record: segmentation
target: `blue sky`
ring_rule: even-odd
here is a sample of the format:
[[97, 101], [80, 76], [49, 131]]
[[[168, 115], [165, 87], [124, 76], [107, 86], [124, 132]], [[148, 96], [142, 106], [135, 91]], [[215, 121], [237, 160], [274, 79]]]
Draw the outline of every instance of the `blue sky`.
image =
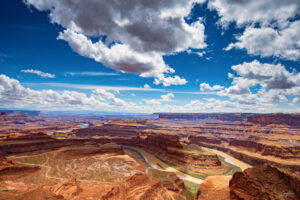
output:
[[300, 99], [300, 78], [299, 72], [300, 46], [300, 28], [299, 11], [300, 3], [292, 0], [283, 5], [280, 1], [249, 2], [225, 0], [188, 0], [184, 2], [177, 0], [162, 1], [154, 0], [151, 5], [145, 1], [127, 0], [117, 4], [89, 0], [84, 3], [79, 1], [54, 1], [48, 4], [46, 0], [4, 0], [0, 8], [0, 94], [0, 107], [17, 109], [60, 110], [87, 110], [147, 113], [156, 112], [298, 112]]

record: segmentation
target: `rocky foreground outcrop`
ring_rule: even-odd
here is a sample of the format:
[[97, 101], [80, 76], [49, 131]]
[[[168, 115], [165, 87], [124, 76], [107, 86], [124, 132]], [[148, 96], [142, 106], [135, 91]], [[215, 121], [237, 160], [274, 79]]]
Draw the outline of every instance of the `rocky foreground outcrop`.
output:
[[200, 189], [198, 193], [197, 200], [296, 200], [300, 199], [300, 178], [299, 174], [289, 170], [280, 169], [266, 164], [260, 166], [247, 169], [242, 172], [236, 172], [232, 177], [228, 176], [214, 176], [206, 178], [204, 182], [201, 184]]
[[196, 198], [198, 200], [229, 200], [230, 198], [230, 193], [229, 182], [231, 178], [231, 176], [210, 176], [212, 177], [207, 177], [201, 185]]
[[236, 172], [233, 176], [229, 183], [230, 189], [230, 196], [232, 200], [283, 200], [287, 199], [292, 200], [296, 200], [300, 199], [300, 178], [299, 174], [286, 171], [277, 168], [269, 165], [265, 165], [261, 166], [247, 169], [243, 172]]
[[[103, 183], [101, 184], [97, 183], [92, 185], [78, 181], [75, 178], [64, 180], [55, 184], [50, 184], [44, 185], [30, 191], [26, 192], [22, 194], [12, 195], [9, 198], [12, 200], [42, 200], [46, 199], [55, 200], [84, 200], [88, 199], [109, 200], [167, 200], [180, 199], [184, 200], [185, 197], [172, 191], [168, 191], [168, 190], [162, 183], [161, 179], [149, 179], [148, 175], [142, 174], [135, 174], [126, 181], [118, 184], [109, 184]], [[1, 193], [0, 198], [1, 200]]]
[[128, 200], [164, 200], [173, 199], [172, 197], [167, 191], [164, 187], [160, 179], [151, 180], [144, 174], [136, 174], [126, 181], [125, 183], [118, 186], [113, 187], [104, 195], [102, 197], [103, 200], [117, 200], [121, 199]]

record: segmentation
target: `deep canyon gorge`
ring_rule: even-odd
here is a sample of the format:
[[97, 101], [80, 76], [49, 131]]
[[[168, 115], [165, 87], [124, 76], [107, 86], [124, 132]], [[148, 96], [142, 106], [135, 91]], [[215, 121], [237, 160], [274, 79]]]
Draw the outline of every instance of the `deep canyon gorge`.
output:
[[241, 114], [237, 113], [191, 114], [158, 114], [145, 118], [130, 118], [123, 116], [106, 117], [88, 116], [53, 116], [49, 115], [16, 113], [8, 114], [2, 113], [0, 120], [0, 199], [30, 200], [35, 199], [101, 199], [106, 200], [129, 199], [173, 199], [199, 199], [300, 199], [300, 136], [299, 115], [289, 114]]

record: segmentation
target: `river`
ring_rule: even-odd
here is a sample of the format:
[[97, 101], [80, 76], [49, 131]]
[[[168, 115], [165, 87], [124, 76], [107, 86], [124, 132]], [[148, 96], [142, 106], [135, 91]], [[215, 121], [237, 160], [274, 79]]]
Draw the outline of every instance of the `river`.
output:
[[[182, 173], [184, 172], [179, 171], [173, 167], [157, 158], [154, 155], [147, 152], [140, 148], [128, 146], [124, 146], [126, 150], [130, 150], [140, 155], [152, 168], [168, 172], [174, 172], [180, 179], [189, 181], [195, 183], [200, 184], [205, 180], [198, 178], [196, 178], [192, 176]], [[212, 152], [225, 158], [225, 161], [231, 164], [239, 167], [243, 170], [247, 169], [248, 168], [252, 166], [239, 160], [221, 151], [219, 151], [214, 149], [204, 148], [208, 151]]]

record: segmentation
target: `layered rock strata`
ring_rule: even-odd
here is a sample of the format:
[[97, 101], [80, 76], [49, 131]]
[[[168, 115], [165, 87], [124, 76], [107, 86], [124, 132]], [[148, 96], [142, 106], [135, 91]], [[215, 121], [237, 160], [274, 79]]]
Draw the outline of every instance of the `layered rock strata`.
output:
[[300, 198], [300, 178], [299, 174], [295, 173], [288, 172], [269, 165], [265, 165], [261, 166], [247, 169], [243, 172], [236, 172], [233, 176], [229, 183], [230, 189], [230, 195], [232, 200], [263, 200], [267, 199], [274, 200], [280, 199], [284, 200], [285, 199], [296, 200]]

